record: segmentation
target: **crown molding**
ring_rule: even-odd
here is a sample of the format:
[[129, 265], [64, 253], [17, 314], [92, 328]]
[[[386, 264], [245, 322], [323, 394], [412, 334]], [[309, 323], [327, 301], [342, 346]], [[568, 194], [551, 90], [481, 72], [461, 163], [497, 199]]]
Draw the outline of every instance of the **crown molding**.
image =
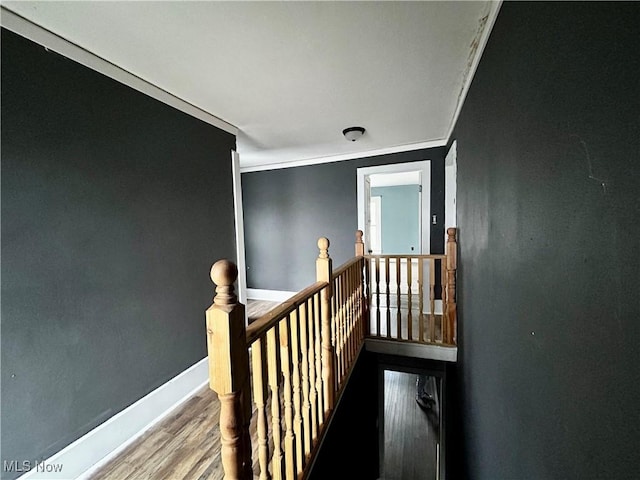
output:
[[74, 61], [111, 78], [163, 103], [227, 132], [237, 136], [238, 128], [227, 122], [159, 87], [114, 64], [90, 51], [46, 29], [11, 11], [6, 6], [0, 6], [0, 26], [60, 54]]
[[246, 173], [296, 167], [313, 165], [365, 158], [382, 155], [432, 148], [446, 146], [446, 139], [436, 140], [402, 145], [358, 152], [305, 159], [290, 161], [269, 163], [241, 166], [240, 173]]

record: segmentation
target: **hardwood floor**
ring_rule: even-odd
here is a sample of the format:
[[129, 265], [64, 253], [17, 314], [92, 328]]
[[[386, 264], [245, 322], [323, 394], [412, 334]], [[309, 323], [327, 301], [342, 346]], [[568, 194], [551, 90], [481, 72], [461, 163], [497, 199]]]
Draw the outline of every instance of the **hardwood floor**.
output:
[[174, 480], [181, 479], [206, 480], [223, 479], [223, 474], [220, 459], [220, 438], [218, 425], [220, 410], [218, 398], [214, 392], [205, 387], [158, 425], [152, 428], [116, 457], [91, 476], [91, 480]]
[[247, 311], [247, 315], [249, 319], [249, 323], [256, 320], [267, 313], [274, 308], [279, 305], [280, 302], [269, 301], [263, 300], [256, 300], [248, 299], [246, 307]]
[[[216, 480], [224, 478], [220, 458], [220, 438], [219, 425], [220, 405], [216, 394], [206, 386], [162, 421], [144, 434], [112, 460], [90, 476], [90, 480]], [[416, 375], [386, 371], [385, 376], [385, 443], [384, 480], [435, 479], [437, 428], [427, 420], [428, 414], [419, 408], [415, 400], [415, 388]], [[266, 302], [254, 303], [249, 300], [247, 308], [254, 307], [249, 317], [258, 318], [275, 306], [278, 302]], [[257, 453], [253, 451], [254, 472], [257, 472]], [[252, 421], [251, 431], [256, 431]]]
[[[417, 375], [407, 373], [391, 371], [385, 371], [384, 392], [384, 455], [382, 480], [416, 480], [435, 479], [437, 471], [437, 454], [436, 449], [439, 441], [438, 430], [438, 416], [439, 404], [431, 410], [423, 410], [415, 400]], [[435, 385], [435, 379], [428, 377], [433, 379], [431, 383], [433, 389]]]

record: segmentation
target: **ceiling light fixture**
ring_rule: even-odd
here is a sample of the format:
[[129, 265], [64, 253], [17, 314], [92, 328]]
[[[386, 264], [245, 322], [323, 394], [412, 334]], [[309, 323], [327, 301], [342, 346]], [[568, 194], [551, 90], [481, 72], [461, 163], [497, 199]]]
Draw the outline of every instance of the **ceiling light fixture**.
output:
[[344, 137], [349, 141], [355, 142], [357, 140], [364, 134], [365, 130], [365, 128], [361, 127], [351, 127], [344, 129], [342, 133], [343, 133]]

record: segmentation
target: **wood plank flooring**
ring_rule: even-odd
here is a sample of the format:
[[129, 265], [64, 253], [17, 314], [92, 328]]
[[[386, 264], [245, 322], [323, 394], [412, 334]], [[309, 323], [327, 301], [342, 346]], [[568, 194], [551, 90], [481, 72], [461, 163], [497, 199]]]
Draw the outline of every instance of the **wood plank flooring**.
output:
[[[220, 438], [219, 425], [220, 405], [216, 393], [210, 390], [207, 386], [140, 437], [116, 457], [90, 476], [90, 480], [218, 480], [224, 478], [220, 458]], [[385, 384], [385, 480], [435, 479], [435, 442], [437, 433], [425, 423], [426, 415], [415, 403], [415, 375], [386, 371], [391, 374]], [[260, 305], [260, 312], [255, 304], [257, 318], [275, 306], [277, 302], [268, 302]], [[255, 451], [252, 457], [255, 465], [258, 456]], [[255, 426], [253, 421], [250, 429], [255, 432]]]
[[392, 371], [384, 371], [384, 448], [383, 471], [381, 478], [385, 480], [416, 480], [435, 479], [437, 471], [436, 462], [436, 446], [438, 442], [438, 429], [437, 410], [426, 411], [419, 407], [415, 400], [416, 388], [416, 375], [407, 373]]
[[280, 302], [276, 302], [264, 300], [256, 300], [248, 299], [246, 307], [247, 311], [247, 315], [250, 323], [258, 319], [280, 304]]
[[219, 421], [220, 407], [217, 395], [206, 386], [159, 424], [148, 431], [115, 458], [91, 476], [91, 480], [174, 480], [181, 479], [206, 480], [223, 479], [223, 474], [220, 459], [220, 444]]

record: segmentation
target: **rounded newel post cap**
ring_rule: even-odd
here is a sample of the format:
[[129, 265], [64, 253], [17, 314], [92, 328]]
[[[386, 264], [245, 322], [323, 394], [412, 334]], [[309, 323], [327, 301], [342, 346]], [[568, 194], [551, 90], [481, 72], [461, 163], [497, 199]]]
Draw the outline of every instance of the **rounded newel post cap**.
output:
[[236, 265], [232, 262], [228, 260], [218, 260], [212, 267], [210, 273], [211, 279], [216, 286], [216, 295], [213, 302], [218, 305], [229, 305], [237, 303], [237, 297], [235, 294], [233, 285], [238, 276], [238, 270]]
[[329, 239], [325, 237], [320, 237], [318, 240], [317, 245], [320, 251], [319, 257], [322, 258], [328, 258], [328, 249], [330, 245]]
[[358, 243], [363, 243], [363, 231], [361, 230], [356, 230], [355, 235], [357, 244]]
[[218, 286], [225, 286], [232, 285], [236, 280], [238, 276], [238, 270], [236, 265], [232, 262], [228, 260], [219, 260], [211, 268], [210, 276], [213, 282]]
[[450, 227], [447, 229], [447, 233], [450, 238], [455, 238], [456, 236], [457, 229], [454, 227]]

